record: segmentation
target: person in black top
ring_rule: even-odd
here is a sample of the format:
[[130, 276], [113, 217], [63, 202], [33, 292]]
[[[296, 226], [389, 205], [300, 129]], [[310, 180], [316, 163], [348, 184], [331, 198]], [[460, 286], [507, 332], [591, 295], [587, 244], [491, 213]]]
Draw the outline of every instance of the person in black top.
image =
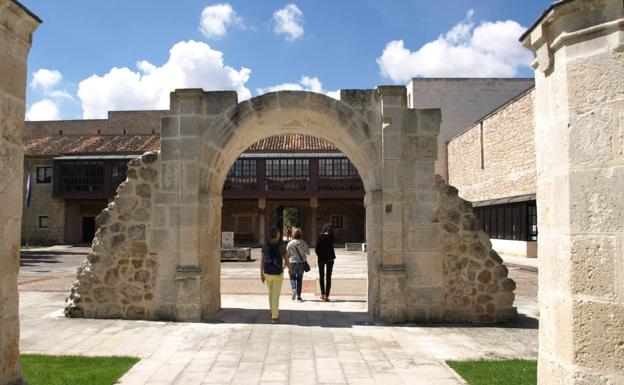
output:
[[323, 226], [322, 231], [318, 238], [315, 249], [318, 259], [319, 277], [321, 293], [321, 300], [325, 301], [329, 301], [331, 286], [331, 277], [335, 258], [335, 253], [333, 245], [333, 234], [330, 223], [328, 223]]

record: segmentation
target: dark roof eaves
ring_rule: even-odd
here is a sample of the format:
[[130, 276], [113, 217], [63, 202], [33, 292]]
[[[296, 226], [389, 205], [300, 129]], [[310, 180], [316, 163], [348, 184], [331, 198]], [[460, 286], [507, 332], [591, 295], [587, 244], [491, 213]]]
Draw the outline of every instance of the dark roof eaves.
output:
[[518, 41], [523, 42], [528, 35], [544, 20], [551, 11], [560, 6], [571, 2], [575, 0], [560, 0], [556, 2], [551, 4], [541, 15], [520, 37]]
[[29, 9], [17, 0], [12, 0], [15, 4], [23, 10], [30, 16], [40, 24], [44, 21], [40, 18], [34, 13]]

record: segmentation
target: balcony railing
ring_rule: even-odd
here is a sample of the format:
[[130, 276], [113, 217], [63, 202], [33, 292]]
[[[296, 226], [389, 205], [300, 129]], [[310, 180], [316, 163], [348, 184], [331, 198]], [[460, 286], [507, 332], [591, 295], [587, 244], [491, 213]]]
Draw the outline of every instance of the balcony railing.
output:
[[258, 158], [254, 159], [239, 159], [232, 167], [224, 185], [223, 192], [224, 198], [255, 198], [262, 197], [303, 198], [309, 197], [342, 198], [361, 198], [364, 194], [363, 184], [355, 168], [346, 158], [309, 158], [267, 159]]

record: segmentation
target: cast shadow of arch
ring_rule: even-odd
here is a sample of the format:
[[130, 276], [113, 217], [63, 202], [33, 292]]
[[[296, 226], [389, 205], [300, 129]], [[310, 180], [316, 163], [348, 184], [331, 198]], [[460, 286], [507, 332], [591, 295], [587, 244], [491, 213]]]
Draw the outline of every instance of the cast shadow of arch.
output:
[[[420, 328], [449, 328], [518, 329], [536, 330], [539, 326], [539, 321], [535, 318], [520, 313], [518, 323], [488, 324], [448, 323], [422, 323], [388, 324], [374, 320], [364, 311], [316, 310], [301, 310], [285, 309], [280, 311], [280, 324], [302, 326], [311, 326], [333, 328], [372, 327], [397, 327]], [[204, 323], [250, 324], [271, 324], [271, 317], [268, 309], [233, 308], [223, 308], [210, 320]], [[346, 300], [342, 302], [355, 302]]]

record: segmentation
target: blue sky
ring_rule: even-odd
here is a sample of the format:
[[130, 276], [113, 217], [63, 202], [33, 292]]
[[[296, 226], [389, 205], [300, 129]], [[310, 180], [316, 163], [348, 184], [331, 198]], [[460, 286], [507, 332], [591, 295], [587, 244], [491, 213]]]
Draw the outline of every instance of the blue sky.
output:
[[198, 1], [96, 0], [23, 0], [24, 4], [45, 21], [35, 34], [29, 58], [29, 84], [27, 96], [28, 120], [103, 118], [109, 109], [140, 109], [167, 108], [167, 94], [174, 87], [201, 87], [205, 89], [235, 89], [241, 99], [276, 89], [301, 89], [323, 92], [335, 97], [339, 88], [370, 88], [382, 84], [405, 84], [410, 77], [531, 77], [530, 54], [518, 46], [517, 36], [536, 19], [551, 2], [542, 0], [525, 1], [495, 0], [470, 1], [308, 0], [291, 2], [266, 0]]

